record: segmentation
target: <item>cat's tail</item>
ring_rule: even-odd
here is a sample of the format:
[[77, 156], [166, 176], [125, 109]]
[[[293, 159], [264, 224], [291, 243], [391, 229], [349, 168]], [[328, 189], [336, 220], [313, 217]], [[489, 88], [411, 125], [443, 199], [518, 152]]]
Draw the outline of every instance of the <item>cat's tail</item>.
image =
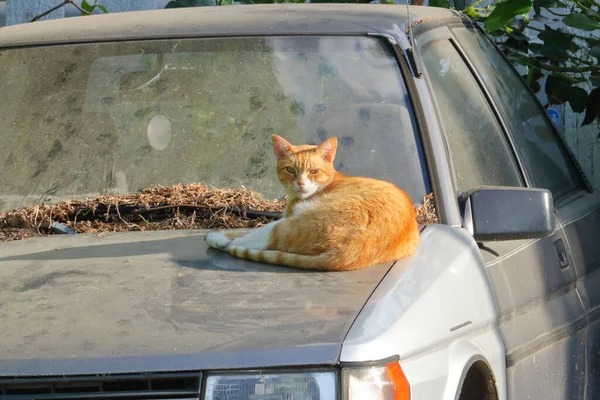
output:
[[341, 270], [346, 269], [331, 261], [329, 253], [324, 253], [317, 255], [304, 255], [273, 250], [261, 250], [253, 249], [237, 246], [229, 246], [227, 250], [232, 256], [243, 259], [246, 259], [258, 262], [292, 267], [310, 270]]

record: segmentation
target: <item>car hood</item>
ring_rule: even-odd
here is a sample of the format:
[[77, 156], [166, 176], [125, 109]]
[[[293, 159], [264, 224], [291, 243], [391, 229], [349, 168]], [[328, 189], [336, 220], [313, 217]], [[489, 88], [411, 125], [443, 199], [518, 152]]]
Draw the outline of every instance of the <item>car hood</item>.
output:
[[301, 365], [334, 364], [338, 361], [342, 342], [356, 316], [392, 264], [379, 265], [357, 271], [326, 273], [271, 266], [235, 259], [224, 253], [207, 248], [204, 241], [205, 230], [187, 231], [135, 232], [94, 235], [66, 235], [34, 238], [0, 244], [0, 376], [86, 374], [203, 369], [219, 369]]

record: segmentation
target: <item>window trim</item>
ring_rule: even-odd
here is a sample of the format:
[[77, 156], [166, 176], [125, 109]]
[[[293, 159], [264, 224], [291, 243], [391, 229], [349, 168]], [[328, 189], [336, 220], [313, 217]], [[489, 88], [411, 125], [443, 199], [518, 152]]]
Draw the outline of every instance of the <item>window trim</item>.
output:
[[[570, 148], [567, 144], [564, 137], [559, 133], [556, 127], [549, 118], [541, 102], [512, 64], [496, 44], [491, 41], [480, 25], [473, 21], [461, 12], [461, 18], [448, 21], [436, 20], [426, 21], [413, 28], [413, 34], [415, 37], [428, 34], [427, 32], [441, 28], [447, 28], [450, 32], [451, 37], [453, 37], [452, 28], [459, 27], [466, 28], [474, 28], [500, 55], [515, 76], [530, 94], [544, 118], [551, 127], [550, 128], [558, 139], [557, 141], [567, 155], [566, 159], [570, 158], [571, 165], [577, 172], [578, 182], [574, 182], [571, 188], [563, 191], [552, 198], [557, 208], [566, 198], [570, 198], [572, 195], [584, 190], [590, 193], [594, 192], [593, 186], [585, 174], [579, 162]], [[529, 175], [529, 171], [523, 167], [523, 175]], [[418, 49], [415, 54], [418, 59], [422, 58]], [[517, 148], [518, 159], [522, 158]], [[508, 131], [512, 141], [512, 132]]]
[[[436, 38], [425, 44], [428, 45], [441, 41], [449, 41], [471, 74], [484, 96], [485, 102], [490, 109], [500, 129], [503, 139], [509, 148], [508, 150], [515, 163], [518, 177], [522, 187], [527, 187], [526, 175], [524, 175], [520, 160], [515, 153], [511, 136], [510, 140], [504, 122], [499, 117], [495, 105], [489, 101], [489, 92], [483, 87], [479, 75], [476, 76], [469, 61], [464, 58], [462, 52], [454, 44], [454, 38], [450, 36], [442, 38]], [[451, 156], [446, 132], [441, 121], [441, 113], [438, 106], [438, 103], [435, 97], [429, 74], [424, 67], [424, 71], [423, 75], [430, 93], [432, 102], [436, 112], [436, 116], [440, 124], [440, 132], [443, 140], [452, 178], [452, 183], [458, 202], [462, 198], [464, 191], [460, 190], [456, 182], [456, 170]], [[425, 32], [438, 28], [446, 28], [451, 33], [448, 24], [427, 29]], [[420, 45], [419, 48], [419, 57], [421, 57], [420, 52]]]
[[407, 92], [415, 118], [416, 130], [420, 140], [420, 145], [423, 152], [424, 156], [429, 184], [433, 193], [436, 205], [436, 211], [440, 224], [449, 224], [449, 215], [448, 208], [452, 206], [444, 203], [442, 193], [442, 184], [436, 172], [438, 168], [430, 140], [426, 116], [423, 110], [421, 101], [414, 80], [414, 75], [410, 67], [410, 64], [402, 49], [393, 37], [389, 35], [378, 33], [368, 33], [367, 36], [379, 38], [389, 46], [393, 52], [402, 77], [406, 86]]
[[515, 67], [495, 43], [491, 42], [483, 30], [479, 25], [469, 20], [469, 24], [462, 24], [460, 25], [474, 27], [479, 33], [500, 55], [512, 72], [515, 77], [534, 99], [534, 101], [544, 118], [552, 128], [550, 128], [558, 139], [557, 141], [562, 148], [566, 153], [572, 164], [578, 175], [580, 182], [575, 182], [572, 188], [564, 191], [554, 198], [555, 205], [560, 200], [569, 196], [583, 189], [587, 190], [589, 193], [593, 193], [594, 190], [589, 180], [586, 176], [581, 166], [562, 135], [558, 131], [556, 127], [549, 118], [541, 102], [536, 95], [518, 72]]
[[461, 57], [477, 83], [499, 124], [505, 139], [509, 146], [518, 169], [520, 173], [521, 183], [526, 187], [532, 187], [531, 179], [529, 172], [525, 167], [520, 153], [517, 148], [515, 141], [496, 103], [493, 99], [489, 91], [485, 85], [480, 74], [450, 29], [449, 29], [452, 36], [449, 40]]

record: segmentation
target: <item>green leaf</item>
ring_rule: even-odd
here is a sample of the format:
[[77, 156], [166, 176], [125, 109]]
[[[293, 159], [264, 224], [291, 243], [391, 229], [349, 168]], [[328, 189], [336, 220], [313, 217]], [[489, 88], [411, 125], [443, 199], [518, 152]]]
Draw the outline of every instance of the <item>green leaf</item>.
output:
[[576, 86], [572, 86], [569, 90], [568, 101], [571, 107], [574, 112], [579, 113], [583, 112], [586, 108], [588, 97], [588, 93], [582, 88]]
[[590, 74], [590, 79], [591, 83], [595, 86], [600, 86], [600, 72], [595, 71]]
[[477, 11], [476, 12], [472, 6], [467, 6], [462, 12], [470, 18], [477, 20], [480, 20], [482, 17]]
[[600, 44], [598, 44], [594, 46], [588, 51], [588, 55], [589, 55], [596, 58], [600, 61]]
[[165, 9], [170, 8], [196, 7], [199, 6], [213, 6], [217, 4], [214, 0], [170, 0], [165, 7]]
[[541, 90], [541, 86], [539, 82], [533, 81], [530, 86], [531, 90], [535, 93], [537, 93]]
[[584, 14], [580, 13], [573, 13], [563, 18], [563, 23], [568, 26], [579, 29], [589, 31], [600, 29], [600, 22], [593, 19]]
[[512, 48], [525, 53], [528, 51], [529, 45], [528, 41], [522, 40], [518, 40], [517, 38], [511, 37], [504, 42], [504, 46], [509, 47], [507, 48]]
[[362, 1], [360, 0], [311, 0], [311, 3], [359, 3]]
[[584, 126], [590, 124], [595, 120], [600, 117], [600, 87], [597, 87], [590, 92], [588, 97], [585, 116], [581, 126]]
[[96, 6], [102, 11], [104, 12], [102, 13], [108, 13], [107, 9], [103, 6], [99, 4]]
[[533, 64], [535, 64], [533, 60], [529, 57], [520, 57], [517, 59], [515, 59], [515, 62], [521, 65], [530, 67], [535, 65]]
[[540, 69], [535, 67], [530, 67], [529, 69], [528, 67], [528, 72], [527, 76], [528, 82], [530, 81], [532, 82], [537, 81], [540, 79], [544, 76]]
[[511, 23], [514, 17], [529, 12], [532, 6], [531, 0], [507, 0], [497, 4], [494, 10], [487, 18], [484, 23], [484, 27], [487, 32], [494, 32], [503, 29]]
[[574, 35], [558, 31], [551, 28], [547, 25], [545, 25], [545, 30], [538, 34], [538, 39], [543, 41], [547, 44], [551, 44], [553, 47], [557, 47], [565, 50], [569, 49], [573, 39]]
[[558, 1], [559, 0], [534, 0], [534, 4], [536, 4], [540, 6], [540, 7], [549, 8], [553, 8], [557, 7]]
[[568, 100], [572, 85], [572, 83], [561, 77], [556, 75], [549, 75], [546, 81], [545, 88], [545, 92], [549, 99], [559, 100], [558, 104], [559, 104]]
[[531, 51], [538, 53], [542, 55], [551, 60], [562, 62], [569, 60], [569, 55], [566, 50], [556, 45], [551, 42], [549, 43], [540, 44], [538, 43], [532, 43], [529, 47]]
[[449, 0], [430, 0], [429, 2], [429, 6], [436, 7], [446, 8], [450, 8]]
[[[86, 0], [82, 0], [81, 4], [81, 8], [86, 11], [86, 12], [91, 14], [93, 11], [95, 7], [94, 6], [89, 4]], [[82, 13], [82, 15], [85, 15], [85, 13]]]

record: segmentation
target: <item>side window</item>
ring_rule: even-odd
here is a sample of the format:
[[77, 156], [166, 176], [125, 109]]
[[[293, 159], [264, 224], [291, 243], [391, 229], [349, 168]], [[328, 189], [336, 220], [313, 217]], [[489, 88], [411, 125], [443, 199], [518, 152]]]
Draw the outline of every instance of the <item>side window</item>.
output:
[[440, 125], [445, 135], [453, 169], [456, 188], [461, 192], [483, 185], [522, 186], [521, 176], [512, 152], [502, 130], [483, 93], [469, 69], [450, 41], [445, 39], [432, 41], [423, 45], [420, 49], [422, 59], [439, 114]]
[[514, 70], [497, 50], [477, 30], [462, 27], [451, 29], [470, 60], [480, 75], [501, 113], [512, 135], [524, 166], [534, 187], [549, 189], [555, 198], [583, 186], [582, 179], [572, 162], [562, 142], [533, 95], [527, 88]]

